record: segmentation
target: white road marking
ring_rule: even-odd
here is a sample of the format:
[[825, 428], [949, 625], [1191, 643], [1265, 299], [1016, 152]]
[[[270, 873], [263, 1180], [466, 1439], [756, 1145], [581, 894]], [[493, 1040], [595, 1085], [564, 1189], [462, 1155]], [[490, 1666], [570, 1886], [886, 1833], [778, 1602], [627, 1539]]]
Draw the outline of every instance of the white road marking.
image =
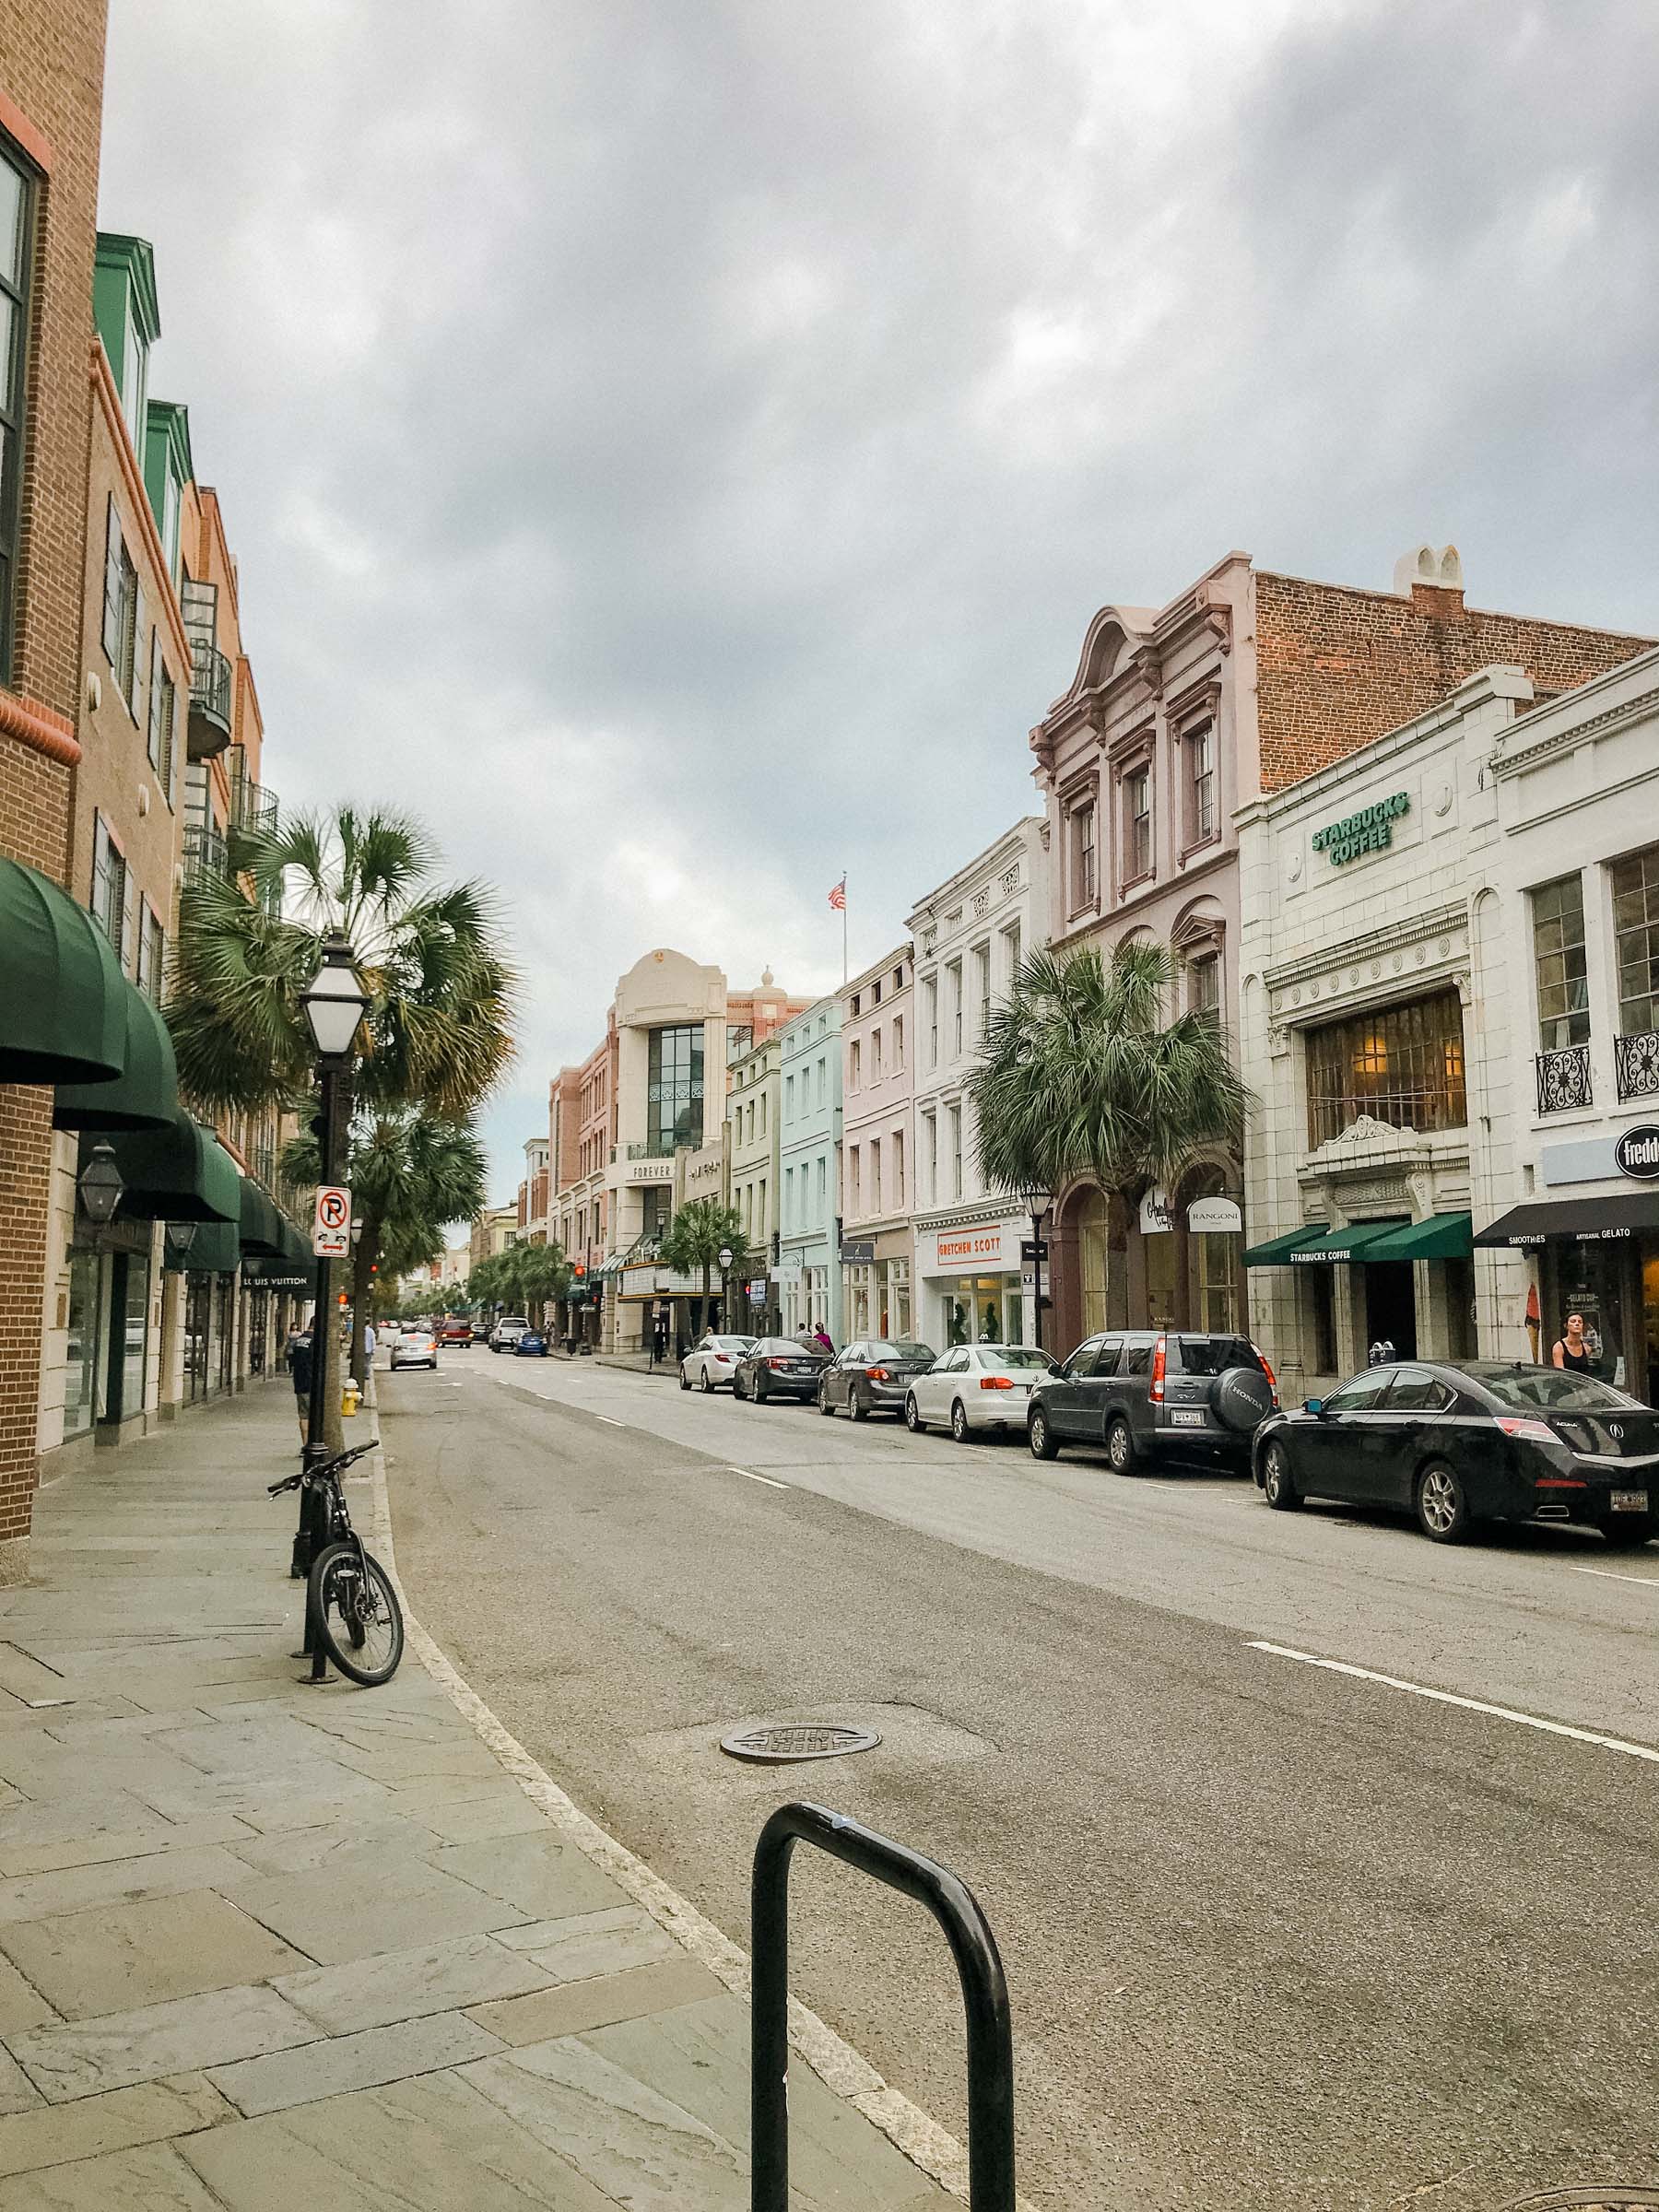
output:
[[621, 1428], [629, 1425], [610, 1417], [597, 1416], [595, 1418], [601, 1422], [606, 1425]]
[[1247, 1648], [1415, 1695], [1426, 1700], [1509, 1722], [1659, 1765], [1659, 1749], [1552, 1721], [1508, 1708], [1418, 1685], [1347, 1663], [1318, 1656], [1261, 1640], [1250, 1640]]
[[752, 1481], [781, 1489], [786, 1489], [792, 1487], [786, 1483], [741, 1467], [730, 1466], [725, 1470]]
[[1603, 1579], [1611, 1579], [1659, 1590], [1659, 1577], [1643, 1577], [1580, 1566], [1571, 1566], [1569, 1571]]

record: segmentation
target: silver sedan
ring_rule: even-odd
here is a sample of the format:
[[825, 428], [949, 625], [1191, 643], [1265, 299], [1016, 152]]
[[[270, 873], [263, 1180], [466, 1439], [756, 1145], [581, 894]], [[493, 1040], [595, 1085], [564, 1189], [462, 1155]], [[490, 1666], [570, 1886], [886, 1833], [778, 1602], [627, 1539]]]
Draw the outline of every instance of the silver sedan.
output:
[[759, 1341], [752, 1336], [709, 1332], [680, 1361], [679, 1375], [681, 1390], [700, 1389], [706, 1394], [732, 1387], [737, 1360]]
[[912, 1433], [920, 1433], [930, 1426], [947, 1426], [956, 1441], [965, 1441], [982, 1430], [1011, 1429], [1023, 1432], [1031, 1382], [1053, 1370], [1055, 1364], [1045, 1352], [1028, 1347], [982, 1343], [956, 1347], [943, 1355], [926, 1372], [912, 1379], [904, 1404], [904, 1419]]

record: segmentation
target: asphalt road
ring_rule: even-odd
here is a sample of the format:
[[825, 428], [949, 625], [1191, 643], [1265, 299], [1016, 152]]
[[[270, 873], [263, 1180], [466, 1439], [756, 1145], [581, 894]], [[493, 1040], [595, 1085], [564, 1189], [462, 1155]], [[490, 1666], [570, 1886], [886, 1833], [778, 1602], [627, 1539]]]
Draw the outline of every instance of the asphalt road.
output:
[[[970, 1882], [998, 1934], [1015, 2005], [1021, 2188], [1040, 2206], [1492, 2208], [1547, 2186], [1659, 2178], [1658, 1710], [1659, 1550], [1623, 1556], [1571, 1531], [1515, 1531], [1448, 1551], [1384, 1517], [1326, 1510], [1272, 1515], [1246, 1483], [1205, 1475], [1123, 1481], [1084, 1454], [1041, 1466], [1017, 1443], [971, 1446], [698, 1397], [624, 1371], [496, 1359], [478, 1349], [380, 1383], [399, 1560], [418, 1612], [480, 1692], [581, 1804], [740, 1941], [747, 1941], [748, 1856], [765, 1811], [788, 1795], [818, 1796], [931, 1853]], [[960, 2011], [942, 1943], [924, 1916], [841, 1868], [805, 1862], [796, 1872], [795, 1988], [917, 2101], [962, 2128]], [[715, 1738], [747, 1720], [811, 1716], [868, 1720], [885, 1741], [862, 1758], [770, 1771], [730, 1762]]]

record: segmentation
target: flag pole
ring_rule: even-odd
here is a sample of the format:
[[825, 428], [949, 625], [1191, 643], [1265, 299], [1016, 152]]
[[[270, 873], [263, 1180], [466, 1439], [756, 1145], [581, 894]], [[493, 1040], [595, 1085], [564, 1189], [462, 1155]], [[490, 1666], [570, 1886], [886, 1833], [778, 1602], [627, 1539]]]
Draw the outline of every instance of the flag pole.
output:
[[845, 900], [846, 874], [844, 870], [841, 881], [842, 897], [841, 907], [843, 929], [843, 987], [849, 980], [848, 949], [848, 927], [847, 912]]

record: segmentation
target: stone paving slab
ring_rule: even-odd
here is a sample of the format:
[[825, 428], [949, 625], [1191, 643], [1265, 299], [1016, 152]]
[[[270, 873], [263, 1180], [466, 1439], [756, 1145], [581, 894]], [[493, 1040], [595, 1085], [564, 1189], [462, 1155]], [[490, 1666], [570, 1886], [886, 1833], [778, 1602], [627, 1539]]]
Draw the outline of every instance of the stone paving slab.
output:
[[[485, 1715], [476, 1728], [456, 1706], [467, 1697], [428, 1643], [381, 1692], [300, 1681], [301, 1592], [285, 1573], [292, 1509], [266, 1506], [260, 1488], [292, 1464], [288, 1393], [273, 1387], [112, 1454], [39, 1495], [30, 1585], [0, 1593], [0, 2212], [745, 2212], [748, 2197], [747, 2012], [729, 1989], [735, 1953], [704, 1927], [701, 1956], [685, 1947], [695, 1916], [632, 1863], [566, 1811]], [[952, 2201], [845, 2097], [891, 2094], [846, 2052], [824, 2058], [840, 2095], [798, 2058], [791, 2070], [800, 2212], [920, 2212]], [[368, 1525], [380, 1493], [355, 1486], [352, 1510]]]

